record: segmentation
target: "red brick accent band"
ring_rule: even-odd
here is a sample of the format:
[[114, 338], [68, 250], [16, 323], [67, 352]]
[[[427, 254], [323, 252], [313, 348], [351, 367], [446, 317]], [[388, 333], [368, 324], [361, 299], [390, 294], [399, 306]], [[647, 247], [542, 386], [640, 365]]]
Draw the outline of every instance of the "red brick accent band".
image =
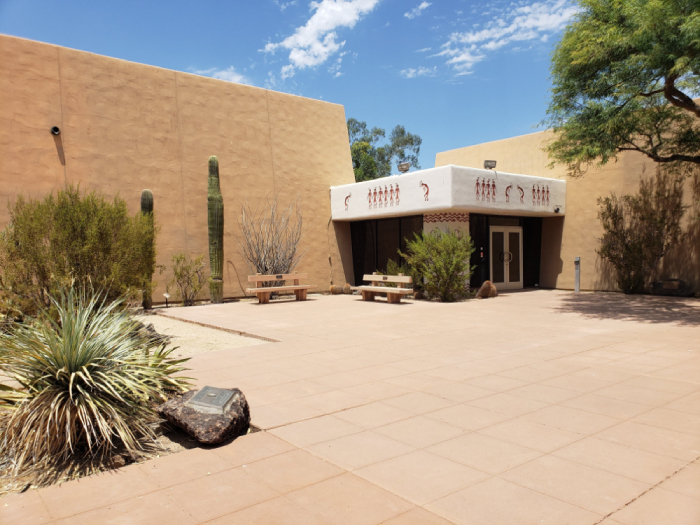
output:
[[469, 213], [442, 213], [440, 214], [428, 214], [424, 215], [424, 223], [452, 223], [456, 222], [461, 223], [469, 223]]

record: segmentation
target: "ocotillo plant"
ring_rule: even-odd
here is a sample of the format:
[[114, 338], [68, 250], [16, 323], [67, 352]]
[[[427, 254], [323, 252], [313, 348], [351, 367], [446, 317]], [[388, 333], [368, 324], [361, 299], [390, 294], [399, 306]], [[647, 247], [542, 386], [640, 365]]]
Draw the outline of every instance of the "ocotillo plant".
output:
[[[155, 249], [155, 229], [153, 216], [154, 202], [152, 191], [148, 189], [143, 189], [141, 195], [141, 213], [147, 217], [150, 221], [150, 238], [145, 240], [150, 248], [149, 253]], [[155, 270], [155, 257], [152, 257], [153, 263], [147, 275], [144, 275], [145, 284], [142, 292], [143, 299], [142, 304], [143, 308], [148, 310], [152, 308], [152, 277]]]
[[208, 222], [210, 269], [210, 295], [212, 303], [223, 303], [223, 262], [224, 258], [223, 251], [224, 211], [223, 198], [220, 190], [219, 167], [218, 158], [212, 155], [209, 159], [208, 182]]

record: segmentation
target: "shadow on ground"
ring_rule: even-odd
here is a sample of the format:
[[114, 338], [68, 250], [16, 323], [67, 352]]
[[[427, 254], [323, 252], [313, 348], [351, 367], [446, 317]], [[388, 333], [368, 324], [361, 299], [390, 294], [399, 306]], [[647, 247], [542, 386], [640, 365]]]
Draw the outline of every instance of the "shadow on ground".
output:
[[700, 302], [696, 299], [646, 296], [596, 292], [596, 293], [567, 294], [563, 297], [560, 305], [554, 310], [567, 313], [577, 313], [591, 318], [602, 319], [627, 320], [652, 323], [676, 323], [689, 326], [700, 326]]

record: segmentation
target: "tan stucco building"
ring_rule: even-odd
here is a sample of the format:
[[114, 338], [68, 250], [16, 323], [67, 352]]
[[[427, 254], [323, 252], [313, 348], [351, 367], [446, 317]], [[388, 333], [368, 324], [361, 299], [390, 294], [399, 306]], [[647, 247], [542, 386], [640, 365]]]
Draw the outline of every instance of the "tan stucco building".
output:
[[[597, 198], [610, 192], [631, 193], [637, 190], [640, 176], [650, 176], [656, 167], [640, 155], [628, 154], [600, 170], [592, 169], [581, 179], [569, 179], [562, 168], [551, 170], [541, 146], [550, 136], [544, 132], [438, 153], [434, 168], [370, 183], [354, 184], [344, 109], [339, 105], [120, 60], [0, 34], [0, 202], [0, 229], [8, 222], [6, 203], [20, 194], [38, 198], [69, 183], [123, 197], [134, 214], [138, 211], [141, 189], [152, 189], [159, 227], [158, 262], [168, 266], [173, 253], [207, 254], [207, 162], [209, 155], [218, 155], [225, 208], [225, 297], [243, 296], [249, 269], [238, 250], [240, 203], [278, 194], [284, 203], [299, 197], [304, 217], [303, 248], [309, 248], [299, 268], [323, 291], [331, 284], [357, 283], [364, 271], [382, 268], [411, 233], [446, 226], [469, 231], [484, 256], [472, 282], [493, 277], [493, 261], [505, 252], [507, 263], [517, 246], [520, 259], [513, 286], [573, 289], [574, 257], [580, 257], [582, 290], [615, 290], [613, 274], [602, 264], [595, 251], [601, 231], [597, 216]], [[658, 277], [681, 279], [700, 287], [700, 223], [689, 218], [698, 215], [697, 197], [689, 180], [685, 197], [692, 208], [685, 223], [689, 233], [686, 243], [663, 261]], [[494, 230], [499, 242], [512, 242], [511, 250], [492, 246]], [[497, 170], [481, 170], [485, 159], [497, 160]], [[158, 276], [157, 300], [170, 276]], [[49, 133], [52, 126], [60, 127], [60, 136]]]

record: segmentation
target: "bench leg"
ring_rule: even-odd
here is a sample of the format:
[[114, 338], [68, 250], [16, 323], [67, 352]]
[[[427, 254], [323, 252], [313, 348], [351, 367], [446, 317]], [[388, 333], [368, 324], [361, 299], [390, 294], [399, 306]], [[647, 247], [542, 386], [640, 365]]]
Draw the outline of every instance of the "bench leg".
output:
[[297, 301], [303, 301], [307, 299], [307, 291], [306, 289], [302, 289], [300, 290], [296, 290], [294, 291], [296, 298]]
[[387, 297], [388, 303], [397, 304], [401, 303], [401, 294], [397, 294], [387, 293]]
[[362, 290], [362, 299], [365, 301], [373, 301], [375, 296], [374, 293], [374, 292]]
[[259, 292], [256, 294], [259, 300], [259, 304], [265, 304], [269, 303], [270, 293], [268, 292]]

